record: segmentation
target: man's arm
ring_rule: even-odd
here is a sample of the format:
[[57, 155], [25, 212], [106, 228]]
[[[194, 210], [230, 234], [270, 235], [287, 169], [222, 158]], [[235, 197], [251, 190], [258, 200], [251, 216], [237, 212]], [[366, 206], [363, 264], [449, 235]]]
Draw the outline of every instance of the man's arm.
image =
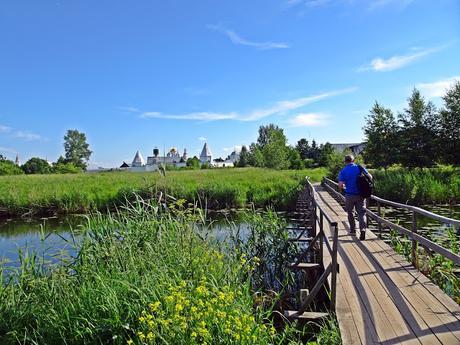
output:
[[369, 177], [371, 181], [373, 180], [373, 176], [369, 173], [367, 169], [363, 167], [363, 170], [365, 174]]
[[339, 181], [338, 183], [338, 187], [340, 191], [343, 191], [345, 183], [344, 185], [344, 181]]

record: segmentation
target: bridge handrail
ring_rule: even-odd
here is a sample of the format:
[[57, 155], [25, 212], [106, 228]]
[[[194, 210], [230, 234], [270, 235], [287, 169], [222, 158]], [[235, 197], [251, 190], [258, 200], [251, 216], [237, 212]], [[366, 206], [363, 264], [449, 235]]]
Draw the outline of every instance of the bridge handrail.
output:
[[[415, 206], [404, 204], [399, 203], [372, 195], [370, 199], [380, 203], [389, 205], [395, 207], [403, 208], [412, 211], [416, 212], [430, 218], [452, 225], [456, 227], [460, 227], [460, 220], [458, 220], [451, 218], [439, 215], [434, 213]], [[338, 189], [338, 183], [328, 178], [324, 177], [324, 181], [335, 186]]]
[[[297, 312], [298, 315], [302, 314], [309, 306], [323, 285], [325, 284], [330, 273], [331, 279], [330, 289], [331, 295], [330, 310], [335, 312], [336, 302], [336, 293], [338, 266], [337, 262], [338, 242], [338, 223], [331, 218], [317, 201], [319, 197], [308, 177], [306, 179], [307, 182], [306, 187], [312, 202], [313, 212], [313, 223], [315, 236], [304, 253], [305, 254], [309, 251], [318, 240], [319, 242], [319, 255], [322, 267], [324, 267], [323, 260], [323, 244], [326, 244], [326, 248], [331, 257], [331, 262], [324, 270], [324, 271]], [[330, 242], [324, 231], [324, 220], [325, 218], [332, 231], [332, 245]], [[319, 230], [316, 235], [316, 229], [317, 223], [319, 226]], [[301, 259], [304, 255], [302, 255], [297, 262], [297, 265]]]
[[[374, 196], [369, 199], [375, 200], [378, 204], [378, 215], [367, 208], [365, 210], [366, 214], [377, 221], [380, 231], [382, 223], [397, 231], [401, 234], [405, 235], [412, 240], [412, 262], [417, 268], [418, 266], [417, 243], [453, 261], [455, 264], [460, 265], [460, 255], [456, 254], [436, 243], [418, 234], [417, 233], [417, 225], [415, 213], [420, 213], [429, 217], [454, 225], [460, 224], [460, 221], [435, 214], [414, 206], [401, 204]], [[412, 227], [411, 231], [380, 216], [380, 207], [379, 203], [383, 203], [391, 205], [395, 207], [401, 207], [412, 211]], [[345, 196], [338, 192], [338, 184], [335, 182], [325, 177], [323, 180], [324, 185], [326, 189], [332, 192], [343, 201], [345, 200]], [[329, 185], [332, 184], [335, 188], [335, 189]], [[420, 210], [424, 211], [423, 214]]]

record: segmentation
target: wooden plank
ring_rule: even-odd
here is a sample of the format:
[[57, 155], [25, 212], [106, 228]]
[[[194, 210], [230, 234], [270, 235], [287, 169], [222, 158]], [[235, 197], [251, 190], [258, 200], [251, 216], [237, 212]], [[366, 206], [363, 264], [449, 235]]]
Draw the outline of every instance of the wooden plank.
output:
[[316, 312], [305, 312], [299, 315], [297, 311], [293, 310], [285, 310], [284, 314], [288, 319], [292, 319], [311, 320], [317, 320], [326, 318], [330, 315], [328, 313]]
[[[377, 279], [377, 283], [386, 288], [387, 293], [391, 290], [398, 289], [402, 290], [398, 298], [394, 298], [394, 303], [397, 304], [399, 298], [400, 303], [402, 301], [411, 302], [411, 296], [415, 296], [414, 299], [418, 298], [417, 302], [424, 302], [419, 295], [415, 295], [413, 291], [409, 294], [409, 289], [405, 289], [392, 281], [394, 280], [387, 276], [383, 266], [377, 265], [378, 272], [369, 274], [374, 275]], [[406, 304], [410, 304], [406, 307], [410, 309], [410, 313], [415, 317], [413, 319], [407, 321], [410, 327], [415, 330], [415, 335], [417, 333], [423, 343], [440, 343], [437, 338], [433, 336], [431, 330], [427, 331], [428, 327], [427, 323], [420, 314], [419, 310], [415, 310], [416, 308], [412, 304], [408, 303]], [[329, 207], [329, 210], [334, 214], [341, 220], [347, 221], [346, 213], [335, 200], [327, 195], [320, 195], [321, 199], [324, 204], [332, 204], [332, 207]], [[439, 336], [440, 336], [445, 344], [456, 344], [460, 343], [457, 338], [452, 338], [452, 334], [456, 334], [449, 332], [448, 326], [449, 324], [454, 331], [459, 327], [455, 325], [455, 319], [449, 323], [447, 325], [443, 324], [444, 328], [435, 330], [441, 331]], [[382, 248], [379, 246], [381, 245], [385, 246], [392, 251], [383, 241], [378, 241], [378, 248], [374, 248], [376, 252], [372, 252], [372, 256], [373, 255], [371, 264], [375, 264], [378, 260], [374, 257], [380, 257], [376, 254], [382, 255]], [[450, 305], [452, 307], [458, 307], [453, 301], [449, 299], [445, 300], [445, 294], [441, 293], [440, 298], [444, 300], [444, 303]], [[440, 316], [432, 312], [432, 313], [425, 316], [430, 321], [434, 322], [437, 320], [429, 317], [430, 316], [440, 317]], [[354, 248], [354, 254], [361, 256], [362, 260], [364, 254], [360, 252], [359, 248]], [[341, 284], [344, 273], [348, 273], [346, 270], [342, 270], [339, 276], [339, 284]], [[340, 304], [338, 304], [337, 315], [340, 324], [340, 320], [344, 321], [340, 316], [341, 309], [340, 308]], [[418, 283], [414, 285], [416, 289], [424, 289], [423, 284]], [[417, 329], [418, 322], [425, 325], [426, 329]], [[343, 302], [343, 297], [341, 293], [338, 293], [338, 301]], [[407, 340], [403, 338], [397, 338], [395, 339], [389, 339], [394, 343], [399, 339], [405, 341]], [[398, 272], [391, 272], [392, 276], [399, 276]], [[443, 303], [434, 303], [441, 306], [446, 311]], [[371, 241], [362, 242], [366, 245], [371, 245]], [[351, 307], [348, 303], [348, 314], [351, 309]], [[437, 297], [430, 293], [432, 299]], [[392, 287], [385, 287], [385, 284], [388, 284]], [[441, 317], [446, 317], [445, 315], [441, 313]], [[401, 268], [401, 264], [400, 266], [401, 269], [405, 271], [405, 268]], [[407, 284], [407, 285], [412, 287], [412, 290], [414, 289], [411, 285]], [[383, 277], [379, 276], [383, 273]], [[414, 280], [414, 276], [410, 279]], [[431, 287], [432, 283], [428, 286]], [[398, 306], [402, 309], [401, 305]], [[349, 320], [346, 322], [349, 324]], [[342, 325], [340, 329], [343, 329]], [[408, 272], [406, 273], [411, 276]], [[412, 301], [412, 303], [416, 303]], [[450, 304], [454, 303], [454, 305]]]
[[[390, 280], [399, 289], [398, 294], [392, 294], [392, 297], [403, 315], [411, 322], [411, 327], [415, 330], [420, 333], [419, 338], [426, 343], [435, 344], [437, 340], [443, 344], [460, 344], [460, 322], [454, 317], [449, 317], [444, 314], [451, 314], [445, 307], [437, 312], [432, 311], [430, 306], [438, 304], [429, 291], [423, 288], [420, 283], [414, 280], [401, 264], [393, 260], [391, 256], [387, 255], [380, 245], [379, 241], [366, 241], [365, 245], [376, 259], [376, 263], [387, 275], [386, 279]], [[452, 332], [446, 324], [457, 323], [457, 331]], [[406, 266], [409, 263], [405, 261]]]

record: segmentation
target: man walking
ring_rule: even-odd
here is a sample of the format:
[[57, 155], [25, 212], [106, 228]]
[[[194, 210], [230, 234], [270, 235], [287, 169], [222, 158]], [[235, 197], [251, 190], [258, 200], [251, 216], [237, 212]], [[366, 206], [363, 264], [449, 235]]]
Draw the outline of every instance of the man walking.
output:
[[[338, 178], [339, 183], [338, 185], [340, 190], [345, 189], [345, 207], [348, 214], [348, 218], [350, 226], [350, 234], [356, 234], [356, 228], [353, 210], [356, 209], [358, 217], [360, 232], [360, 240], [365, 240], [365, 235], [366, 225], [364, 219], [364, 199], [360, 194], [357, 183], [357, 178], [361, 173], [360, 166], [354, 163], [354, 155], [346, 155], [344, 160], [345, 166], [340, 172]], [[363, 172], [372, 180], [371, 174], [364, 168], [362, 168]]]

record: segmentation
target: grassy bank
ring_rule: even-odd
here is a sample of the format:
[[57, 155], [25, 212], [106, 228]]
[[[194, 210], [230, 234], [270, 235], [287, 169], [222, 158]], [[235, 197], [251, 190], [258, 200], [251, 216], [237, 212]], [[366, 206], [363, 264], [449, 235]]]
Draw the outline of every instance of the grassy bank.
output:
[[[0, 343], [11, 344], [175, 344], [299, 344], [309, 339], [303, 330], [288, 326], [275, 331], [270, 316], [270, 305], [258, 304], [250, 277], [252, 271], [259, 267], [260, 259], [238, 250], [226, 250], [225, 245], [209, 240], [196, 227], [203, 220], [200, 212], [177, 205], [165, 214], [155, 205], [136, 203], [122, 214], [92, 217], [87, 224], [91, 231], [85, 235], [77, 258], [50, 267], [43, 264], [39, 258], [31, 256], [24, 260], [20, 269], [9, 274], [9, 278], [0, 270]], [[268, 232], [276, 221], [272, 217], [268, 219], [257, 216], [251, 226], [261, 232]], [[323, 327], [319, 337], [332, 337], [337, 340], [337, 329], [329, 324]]]
[[299, 171], [280, 171], [265, 169], [246, 168], [242, 169], [222, 169], [167, 172], [166, 178], [157, 173], [138, 173], [122, 172], [64, 175], [48, 175], [4, 176], [0, 177], [0, 213], [4, 215], [45, 214], [54, 214], [79, 213], [97, 210], [104, 211], [129, 199], [136, 193], [141, 196], [152, 197], [160, 192], [193, 202], [198, 200], [209, 208], [218, 209], [243, 206], [252, 203], [257, 207], [271, 205], [280, 209], [285, 208], [297, 197], [298, 185], [308, 176], [318, 182], [325, 173], [325, 169], [315, 169]]
[[377, 170], [371, 171], [375, 178], [375, 194], [386, 199], [415, 205], [449, 203], [451, 204], [460, 203], [460, 168], [444, 167], [439, 168], [428, 168], [411, 170], [400, 168], [390, 169], [386, 171], [382, 170]]

